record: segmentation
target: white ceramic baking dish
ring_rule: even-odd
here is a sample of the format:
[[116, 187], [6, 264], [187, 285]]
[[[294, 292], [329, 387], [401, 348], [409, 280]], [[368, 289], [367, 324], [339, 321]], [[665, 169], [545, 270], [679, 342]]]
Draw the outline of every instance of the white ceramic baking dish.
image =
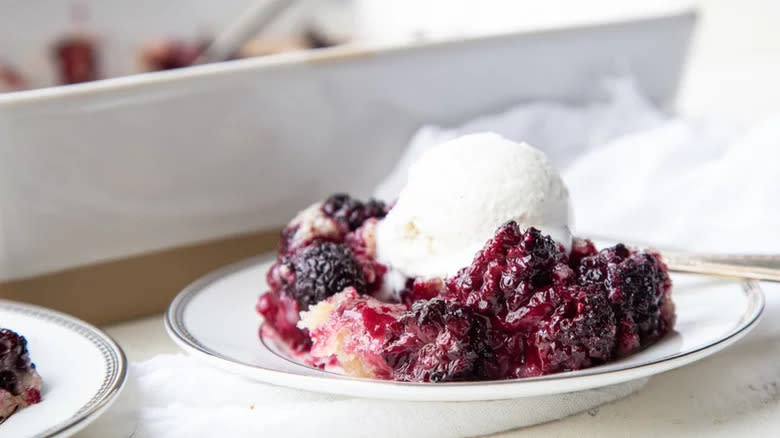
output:
[[445, 42], [366, 47], [348, 46], [117, 78], [90, 83], [0, 95], [0, 279], [17, 278], [277, 226], [303, 205], [337, 190], [365, 196], [390, 169], [413, 131], [424, 123], [450, 124], [527, 99], [581, 100], [599, 98], [599, 81], [608, 75], [631, 73], [644, 93], [662, 105], [674, 99], [695, 17], [690, 10], [667, 15], [556, 30], [512, 33]]

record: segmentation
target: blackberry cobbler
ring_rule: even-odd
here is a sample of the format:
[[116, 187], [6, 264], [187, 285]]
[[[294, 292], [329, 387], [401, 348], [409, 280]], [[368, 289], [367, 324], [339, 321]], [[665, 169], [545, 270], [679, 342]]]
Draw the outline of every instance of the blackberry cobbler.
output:
[[29, 357], [26, 339], [13, 331], [2, 328], [0, 332], [0, 424], [16, 411], [41, 401], [41, 393], [42, 381]]
[[374, 231], [377, 220], [384, 216], [387, 208], [375, 200], [364, 204], [345, 195], [337, 195], [300, 213], [283, 231], [278, 258], [267, 274], [271, 290], [261, 296], [256, 309], [265, 317], [267, 335], [276, 335], [295, 352], [309, 352], [316, 365], [339, 364], [348, 374], [406, 381], [442, 381], [517, 378], [581, 369], [635, 352], [659, 339], [674, 326], [674, 307], [670, 297], [671, 283], [665, 266], [656, 253], [636, 251], [621, 244], [598, 251], [589, 240], [576, 240], [568, 256], [561, 245], [534, 228], [522, 230], [516, 222], [506, 222], [475, 256], [473, 263], [449, 278], [426, 280], [410, 278], [396, 300], [387, 300], [380, 290], [386, 267], [376, 261]]
[[[266, 276], [271, 290], [260, 296], [256, 309], [264, 318], [263, 334], [280, 340], [289, 351], [322, 368], [339, 367], [349, 375], [415, 382], [433, 382], [519, 378], [582, 369], [631, 354], [657, 341], [673, 328], [675, 317], [668, 271], [657, 253], [636, 250], [620, 244], [598, 251], [591, 241], [575, 238], [562, 242], [524, 221], [543, 208], [522, 204], [523, 213], [511, 212], [471, 254], [471, 259], [447, 273], [442, 264], [431, 263], [432, 269], [440, 269], [444, 275], [409, 275], [415, 265], [403, 272], [382, 257], [381, 239], [376, 238], [408, 207], [411, 196], [405, 188], [392, 208], [376, 200], [362, 202], [340, 193], [299, 213], [282, 231], [278, 257]], [[412, 209], [410, 221], [402, 223], [400, 238], [419, 239], [433, 257], [440, 257], [435, 234], [426, 230], [425, 206]], [[546, 192], [530, 190], [527, 199], [539, 198], [547, 210], [553, 194], [565, 200], [565, 187], [547, 184], [545, 172], [537, 177]], [[468, 211], [468, 187], [450, 183], [463, 192], [456, 201]], [[462, 245], [449, 245], [443, 255], [449, 258]], [[473, 158], [463, 169], [481, 166]], [[503, 174], [484, 165], [485, 174]], [[471, 144], [484, 142], [485, 137], [468, 139]], [[534, 157], [534, 166], [548, 166]], [[535, 219], [546, 225], [555, 221], [548, 219]], [[417, 177], [411, 172], [407, 189]], [[466, 229], [462, 239], [473, 239]], [[482, 184], [476, 176], [470, 184]], [[419, 174], [424, 165], [412, 169]], [[500, 181], [495, 188], [508, 186]], [[498, 217], [507, 209], [501, 207]]]

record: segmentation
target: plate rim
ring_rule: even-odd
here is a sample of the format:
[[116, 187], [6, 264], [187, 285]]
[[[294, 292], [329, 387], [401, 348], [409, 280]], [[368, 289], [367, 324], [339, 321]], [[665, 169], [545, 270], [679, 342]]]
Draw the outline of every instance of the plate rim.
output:
[[0, 299], [0, 309], [16, 313], [55, 324], [78, 335], [87, 340], [100, 351], [106, 363], [105, 375], [100, 386], [90, 399], [68, 418], [38, 433], [35, 437], [53, 437], [76, 432], [87, 425], [114, 402], [126, 383], [127, 375], [127, 361], [126, 354], [116, 341], [103, 331], [91, 324], [63, 312], [32, 304], [4, 299]]
[[[183, 316], [187, 303], [210, 285], [230, 275], [264, 262], [272, 260], [276, 254], [269, 252], [232, 263], [212, 271], [190, 283], [174, 297], [164, 315], [164, 323], [166, 331], [171, 339], [187, 353], [207, 360], [212, 364], [225, 369], [228, 365], [232, 368], [239, 368], [246, 371], [260, 372], [283, 378], [288, 377], [315, 382], [329, 382], [338, 381], [414, 390], [424, 388], [432, 393], [446, 389], [475, 387], [517, 385], [575, 379], [585, 377], [591, 378], [613, 374], [630, 372], [639, 369], [656, 367], [663, 364], [672, 365], [656, 373], [650, 373], [649, 376], [683, 366], [704, 357], [722, 350], [743, 337], [755, 327], [762, 317], [765, 309], [765, 297], [758, 281], [743, 279], [730, 279], [743, 288], [749, 307], [745, 314], [749, 316], [746, 320], [740, 322], [737, 327], [716, 341], [700, 345], [683, 352], [663, 356], [644, 362], [615, 369], [605, 369], [593, 368], [526, 378], [483, 381], [445, 382], [438, 383], [389, 381], [343, 375], [306, 375], [287, 372], [239, 361], [211, 349], [200, 343], [187, 329], [183, 321]], [[418, 400], [420, 397], [395, 397], [376, 396], [372, 398], [390, 398], [400, 400]], [[488, 398], [490, 399], [513, 398], [521, 398], [526, 396]], [[705, 276], [687, 273], [677, 273], [683, 275]], [[320, 392], [346, 394], [332, 391], [319, 391]], [[302, 386], [296, 388], [318, 391]], [[635, 379], [627, 379], [623, 382]], [[590, 388], [602, 386], [596, 385]]]

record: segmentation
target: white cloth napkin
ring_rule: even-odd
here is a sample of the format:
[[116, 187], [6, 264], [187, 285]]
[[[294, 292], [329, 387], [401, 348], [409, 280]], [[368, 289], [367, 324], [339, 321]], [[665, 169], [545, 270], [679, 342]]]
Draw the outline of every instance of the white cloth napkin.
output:
[[296, 390], [259, 383], [231, 375], [182, 355], [161, 355], [145, 362], [131, 365], [130, 382], [116, 405], [87, 431], [90, 437], [218, 437], [309, 437], [322, 436], [357, 437], [453, 437], [476, 436], [552, 420], [579, 412], [586, 406], [593, 407], [630, 394], [645, 384], [645, 380], [573, 395], [539, 397], [531, 399], [460, 403], [401, 402], [351, 398]]
[[[554, 103], [526, 103], [504, 113], [469, 122], [460, 129], [423, 128], [414, 138], [398, 169], [376, 190], [379, 196], [391, 199], [403, 183], [406, 166], [424, 149], [439, 141], [465, 133], [490, 130], [543, 147], [562, 170], [572, 195], [578, 233], [605, 235], [701, 250], [776, 252], [780, 247], [780, 233], [775, 229], [780, 222], [780, 114], [747, 129], [716, 121], [697, 121], [665, 116], [651, 107], [625, 80], [611, 83], [609, 100], [578, 108]], [[454, 437], [481, 435], [553, 420], [618, 399], [642, 388], [646, 380], [574, 394], [492, 402], [447, 403], [392, 402], [323, 395], [257, 383], [216, 370], [182, 355], [167, 355], [131, 365], [128, 386], [116, 406], [89, 428], [86, 436], [182, 437], [219, 436], [316, 436], [323, 435], [391, 437], [399, 436]], [[760, 333], [778, 333], [777, 316], [769, 315]], [[780, 307], [770, 296], [769, 311], [777, 313]], [[768, 359], [777, 364], [780, 355], [769, 352]], [[738, 365], [726, 362], [731, 373]], [[719, 392], [717, 399], [730, 396]]]

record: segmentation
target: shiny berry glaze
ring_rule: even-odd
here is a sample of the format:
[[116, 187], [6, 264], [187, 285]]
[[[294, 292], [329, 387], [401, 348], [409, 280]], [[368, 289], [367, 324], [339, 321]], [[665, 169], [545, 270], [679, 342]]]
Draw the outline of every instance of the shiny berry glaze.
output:
[[436, 298], [414, 302], [410, 309], [387, 328], [388, 338], [383, 348], [383, 356], [392, 370], [392, 377], [397, 380], [410, 381], [427, 381], [436, 382], [468, 379], [482, 374], [481, 362], [488, 359], [492, 352], [485, 344], [485, 335], [489, 322], [483, 317], [451, 301]]
[[41, 400], [41, 395], [39, 390], [35, 388], [30, 388], [25, 391], [25, 402], [29, 405], [35, 404], [40, 402]]
[[409, 278], [406, 282], [405, 288], [399, 293], [400, 301], [410, 307], [414, 303], [421, 300], [428, 300], [443, 296], [447, 293], [447, 287], [443, 280], [439, 278], [428, 279], [416, 278]]
[[307, 331], [299, 329], [296, 325], [299, 319], [299, 310], [298, 303], [291, 297], [278, 293], [268, 292], [261, 295], [256, 306], [256, 311], [262, 315], [266, 324], [262, 329], [267, 331], [272, 335], [278, 337], [290, 347], [294, 351], [307, 351], [312, 344]]

